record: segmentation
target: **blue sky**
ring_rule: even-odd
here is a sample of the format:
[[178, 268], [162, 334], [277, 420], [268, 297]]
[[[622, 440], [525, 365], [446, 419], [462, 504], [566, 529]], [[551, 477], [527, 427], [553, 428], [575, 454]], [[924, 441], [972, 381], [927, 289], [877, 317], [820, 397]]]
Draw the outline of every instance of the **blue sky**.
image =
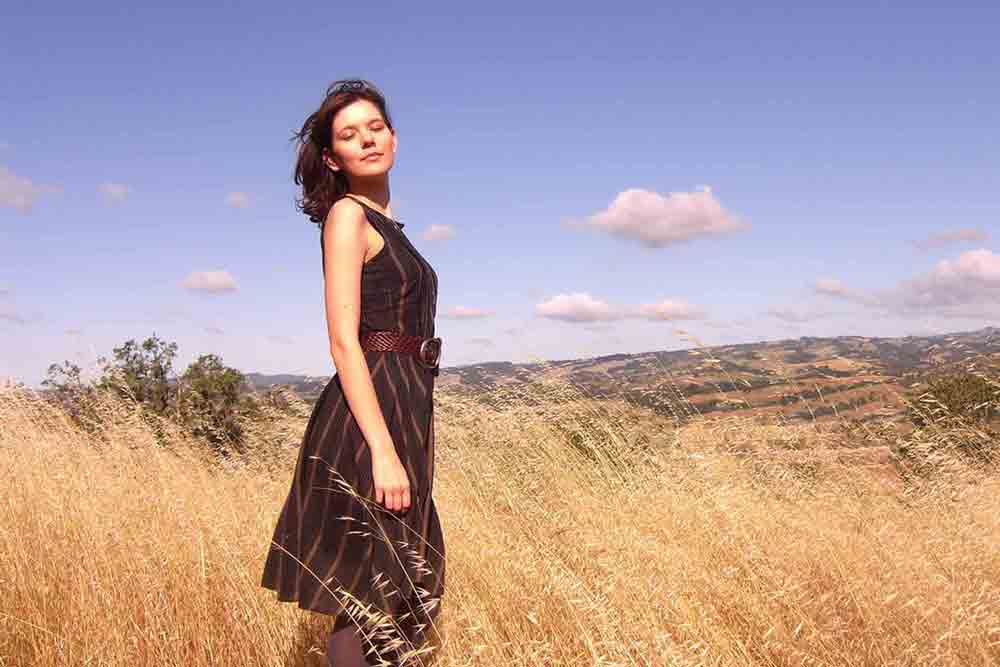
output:
[[[130, 3], [8, 4], [4, 9], [0, 136], [0, 374], [36, 386], [50, 363], [67, 359], [87, 368], [126, 340], [155, 334], [178, 343], [178, 369], [208, 351], [243, 371], [333, 374], [326, 336], [318, 231], [293, 205], [291, 132], [317, 106], [329, 81], [354, 76], [369, 78], [385, 91], [400, 141], [391, 179], [393, 211], [440, 277], [437, 332], [444, 339], [442, 365], [563, 358], [690, 347], [695, 339], [709, 345], [803, 336], [921, 334], [977, 328], [1000, 321], [1000, 105], [996, 3], [939, 7], [874, 2], [819, 10], [797, 2], [670, 5], [658, 3], [374, 3], [347, 5], [315, 3], [143, 6]], [[182, 281], [199, 271], [225, 271], [237, 288], [221, 292], [186, 289]]]

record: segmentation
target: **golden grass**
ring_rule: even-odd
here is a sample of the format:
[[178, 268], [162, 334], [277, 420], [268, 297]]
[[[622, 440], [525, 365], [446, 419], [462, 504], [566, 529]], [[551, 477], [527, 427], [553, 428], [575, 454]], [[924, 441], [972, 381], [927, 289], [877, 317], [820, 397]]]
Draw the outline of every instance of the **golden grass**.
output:
[[[488, 407], [478, 400], [438, 393], [435, 498], [445, 530], [448, 565], [436, 667], [540, 665], [994, 665], [1000, 657], [1000, 476], [951, 460], [948, 474], [919, 485], [903, 483], [888, 465], [852, 465], [836, 460], [784, 461], [776, 451], [829, 448], [834, 438], [813, 426], [770, 425], [739, 418], [695, 420], [683, 426], [621, 401], [593, 402], [567, 385], [542, 383], [545, 400], [531, 400], [509, 388]], [[307, 412], [275, 419], [252, 430], [252, 460], [218, 464], [181, 431], [163, 422], [156, 437], [136, 406], [102, 397], [95, 427], [87, 432], [29, 390], [0, 391], [0, 459], [6, 483], [0, 504], [1, 665], [321, 665], [327, 629], [322, 617], [279, 602], [257, 583], [274, 524], [288, 486]]]

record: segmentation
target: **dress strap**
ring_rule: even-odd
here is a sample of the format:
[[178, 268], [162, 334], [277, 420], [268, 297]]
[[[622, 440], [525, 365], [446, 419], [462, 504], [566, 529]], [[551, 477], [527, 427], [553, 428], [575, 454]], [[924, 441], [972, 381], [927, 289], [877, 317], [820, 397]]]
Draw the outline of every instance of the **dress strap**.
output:
[[364, 207], [375, 212], [385, 219], [391, 222], [399, 228], [402, 229], [405, 225], [401, 222], [389, 217], [372, 206], [348, 193], [342, 196], [348, 197], [360, 204]]

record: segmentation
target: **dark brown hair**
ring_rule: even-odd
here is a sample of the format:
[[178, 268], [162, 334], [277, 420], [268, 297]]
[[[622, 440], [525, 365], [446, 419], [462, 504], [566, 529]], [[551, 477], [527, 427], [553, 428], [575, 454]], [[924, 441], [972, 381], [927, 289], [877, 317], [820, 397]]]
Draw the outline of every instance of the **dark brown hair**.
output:
[[[333, 131], [332, 121], [338, 111], [359, 99], [367, 99], [378, 108], [389, 129], [393, 130], [384, 95], [371, 83], [362, 79], [340, 79], [329, 85], [320, 107], [307, 117], [301, 129], [293, 133], [292, 141], [298, 142], [297, 157], [294, 173], [294, 182], [302, 187], [301, 197], [296, 198], [297, 209], [307, 215], [312, 222], [318, 225], [324, 221], [334, 202], [349, 191], [349, 183], [346, 173], [332, 171], [323, 160], [323, 149], [332, 150]], [[342, 88], [343, 84], [354, 84]]]

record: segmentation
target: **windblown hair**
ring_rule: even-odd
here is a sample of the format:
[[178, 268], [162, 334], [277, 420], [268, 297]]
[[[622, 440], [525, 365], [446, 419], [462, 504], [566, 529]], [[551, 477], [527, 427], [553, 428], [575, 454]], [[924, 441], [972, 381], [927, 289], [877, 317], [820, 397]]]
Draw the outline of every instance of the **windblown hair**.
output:
[[[324, 221], [334, 202], [349, 191], [349, 183], [346, 173], [332, 171], [323, 160], [323, 150], [332, 150], [333, 129], [332, 121], [338, 111], [359, 99], [367, 99], [379, 109], [387, 126], [392, 130], [393, 125], [388, 112], [385, 97], [375, 86], [366, 80], [350, 79], [340, 79], [329, 85], [320, 107], [307, 117], [301, 129], [293, 133], [292, 141], [298, 143], [294, 177], [295, 184], [303, 186], [301, 196], [296, 198], [296, 207], [318, 225]], [[341, 84], [359, 81], [366, 85], [362, 88], [337, 89]]]

